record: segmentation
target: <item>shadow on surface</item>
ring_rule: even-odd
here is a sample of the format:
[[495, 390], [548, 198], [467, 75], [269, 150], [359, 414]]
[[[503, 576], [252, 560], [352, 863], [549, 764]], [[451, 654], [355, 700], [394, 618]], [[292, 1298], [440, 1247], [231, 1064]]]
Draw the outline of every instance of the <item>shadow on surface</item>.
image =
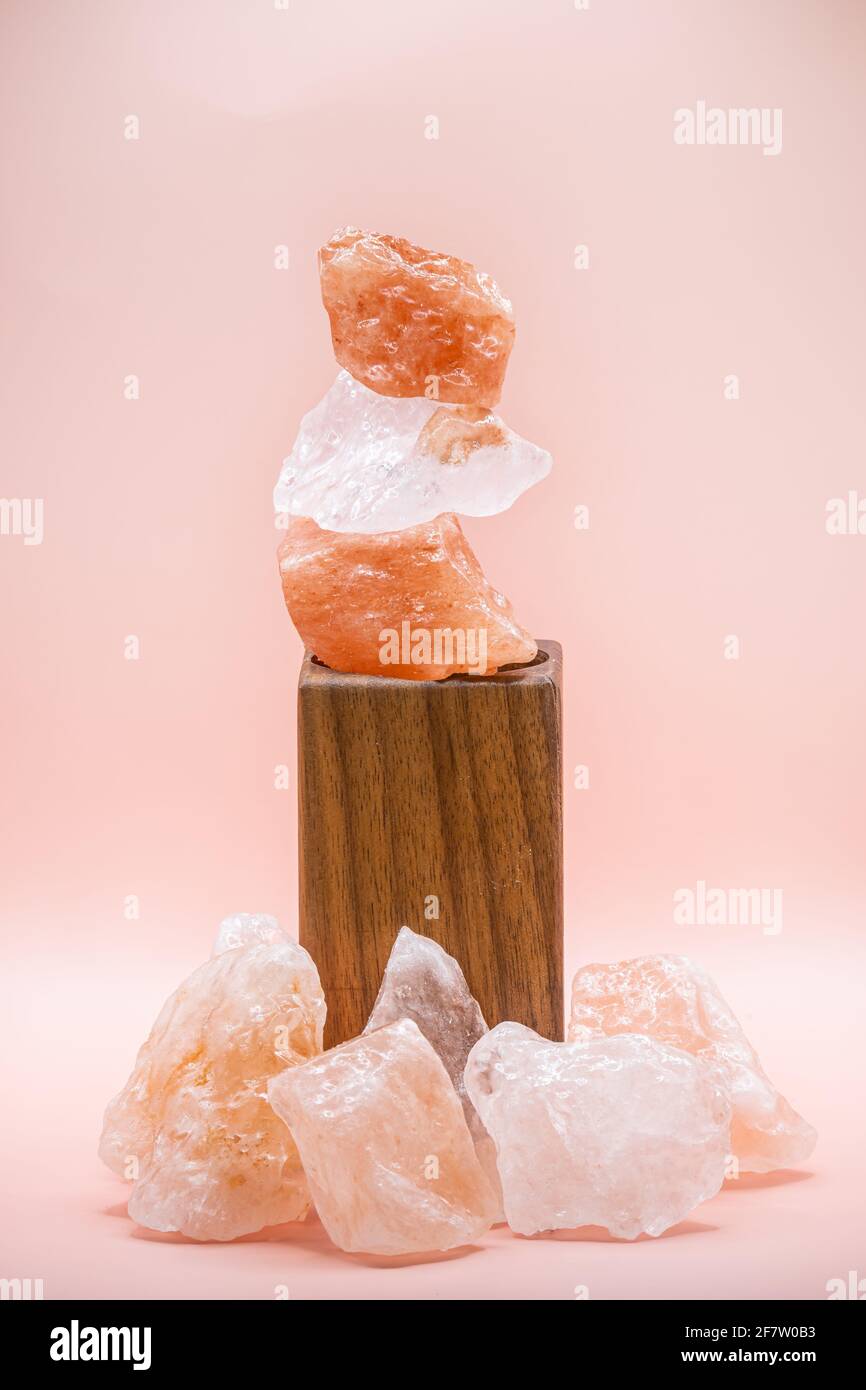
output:
[[782, 1169], [767, 1173], [757, 1173], [747, 1172], [743, 1173], [737, 1178], [730, 1178], [725, 1181], [721, 1190], [725, 1192], [740, 1190], [766, 1189], [805, 1181], [814, 1177], [814, 1172], [807, 1170]]
[[632, 1240], [614, 1236], [603, 1227], [595, 1226], [587, 1226], [569, 1230], [561, 1230], [539, 1233], [532, 1236], [516, 1236], [517, 1239], [536, 1241], [563, 1241], [624, 1244], [633, 1245], [649, 1242], [653, 1243], [671, 1238], [719, 1230], [717, 1226], [702, 1222], [692, 1221], [683, 1221], [671, 1227], [659, 1236], [651, 1236], [644, 1233]]
[[469, 1245], [443, 1252], [439, 1251], [397, 1256], [383, 1256], [344, 1252], [332, 1243], [320, 1221], [313, 1214], [304, 1221], [270, 1227], [226, 1241], [211, 1240], [199, 1241], [178, 1232], [163, 1232], [147, 1228], [129, 1219], [125, 1203], [103, 1208], [103, 1214], [113, 1218], [123, 1217], [128, 1221], [128, 1238], [152, 1243], [197, 1246], [228, 1247], [246, 1244], [289, 1244], [338, 1261], [385, 1269], [436, 1263], [462, 1259], [481, 1250], [481, 1246]]
[[217, 1240], [198, 1240], [178, 1232], [166, 1232], [150, 1229], [135, 1222], [129, 1217], [125, 1206], [104, 1208], [104, 1214], [111, 1217], [126, 1216], [129, 1226], [129, 1238], [156, 1243], [219, 1247], [255, 1243], [273, 1243], [288, 1242], [299, 1245], [309, 1243], [309, 1228], [320, 1231], [324, 1240], [330, 1245], [318, 1222], [310, 1222], [309, 1227], [304, 1221], [269, 1227], [225, 1241]]

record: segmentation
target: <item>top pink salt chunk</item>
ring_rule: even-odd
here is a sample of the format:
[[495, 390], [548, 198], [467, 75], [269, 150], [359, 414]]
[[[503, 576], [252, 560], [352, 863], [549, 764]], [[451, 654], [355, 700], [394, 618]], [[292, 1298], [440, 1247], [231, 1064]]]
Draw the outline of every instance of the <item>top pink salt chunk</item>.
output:
[[348, 227], [337, 232], [318, 254], [323, 300], [330, 319], [336, 361], [369, 388], [387, 396], [418, 397], [426, 395], [444, 402], [493, 406], [498, 402], [515, 333], [512, 307], [491, 277], [463, 260], [419, 247], [407, 240]]

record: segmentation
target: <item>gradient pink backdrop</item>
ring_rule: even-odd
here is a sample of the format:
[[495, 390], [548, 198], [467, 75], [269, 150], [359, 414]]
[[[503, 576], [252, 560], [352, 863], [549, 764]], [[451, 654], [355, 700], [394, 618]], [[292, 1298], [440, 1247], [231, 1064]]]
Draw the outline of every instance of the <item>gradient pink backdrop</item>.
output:
[[[297, 1298], [566, 1298], [582, 1283], [593, 1297], [824, 1297], [827, 1279], [866, 1269], [864, 1197], [864, 741], [866, 536], [829, 537], [825, 502], [865, 486], [863, 407], [865, 8], [858, 0], [593, 0], [585, 13], [568, 0], [441, 0], [435, 5], [348, 0], [275, 9], [272, 0], [5, 0], [2, 10], [3, 496], [45, 498], [44, 544], [0, 536], [2, 680], [3, 1175], [2, 1276], [44, 1277], [47, 1296], [270, 1297], [280, 1282]], [[315, 247], [341, 222], [394, 231], [473, 260], [495, 275], [515, 303], [519, 332], [501, 409], [512, 426], [553, 450], [555, 473], [504, 516], [466, 525], [482, 561], [530, 628], [566, 648], [567, 965], [655, 950], [688, 951], [715, 973], [779, 1085], [822, 1132], [809, 1173], [735, 1183], [667, 1238], [624, 1246], [583, 1231], [577, 1240], [517, 1241], [499, 1230], [480, 1251], [396, 1266], [340, 1255], [315, 1224], [226, 1247], [199, 1247], [137, 1230], [124, 1215], [123, 1191], [94, 1158], [103, 1103], [120, 1084], [161, 1000], [208, 952], [216, 922], [230, 910], [270, 911], [295, 928], [294, 685], [302, 648], [284, 612], [275, 567], [270, 491], [301, 414], [324, 393], [335, 371], [315, 273]], [[697, 882], [783, 889], [785, 929], [674, 927], [671, 894]], [[783, 108], [783, 150], [677, 147], [672, 112], [702, 99], [713, 105]], [[574, 764], [590, 767], [590, 790], [573, 789]], [[290, 791], [274, 790], [274, 767], [291, 767]], [[124, 400], [124, 377], [139, 375], [141, 400]], [[590, 507], [590, 530], [573, 529], [575, 505]], [[726, 374], [739, 375], [741, 399], [724, 399]], [[290, 269], [274, 269], [274, 246], [289, 246]], [[141, 639], [141, 660], [123, 659], [129, 634]], [[723, 659], [728, 634], [740, 637], [740, 660]], [[123, 916], [129, 894], [141, 898], [140, 921]], [[140, 140], [123, 139], [129, 114], [140, 118]], [[424, 138], [426, 116], [439, 117], [439, 141]], [[573, 268], [579, 243], [589, 245], [589, 269]]]

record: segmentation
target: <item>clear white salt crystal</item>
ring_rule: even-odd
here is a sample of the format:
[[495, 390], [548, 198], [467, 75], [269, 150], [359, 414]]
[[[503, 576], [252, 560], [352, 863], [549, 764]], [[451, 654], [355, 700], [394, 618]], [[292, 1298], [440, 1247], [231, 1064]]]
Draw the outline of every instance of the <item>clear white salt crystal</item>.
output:
[[598, 1224], [620, 1238], [632, 1239], [643, 1232], [657, 1236], [718, 1191], [723, 1181], [730, 1134], [730, 1105], [708, 1070], [687, 1052], [632, 1033], [571, 1043], [550, 1042], [517, 1023], [503, 1023], [479, 1039], [469, 1056], [464, 1079], [469, 1097], [495, 1142], [507, 1223], [521, 1235]]
[[325, 396], [302, 420], [292, 452], [283, 462], [273, 499], [276, 511], [310, 518], [325, 530], [366, 534], [403, 530], [447, 512], [486, 517], [506, 510], [524, 491], [547, 476], [553, 463], [549, 453], [512, 432], [499, 418], [482, 407], [444, 405], [434, 399], [389, 397], [370, 390], [343, 370]]

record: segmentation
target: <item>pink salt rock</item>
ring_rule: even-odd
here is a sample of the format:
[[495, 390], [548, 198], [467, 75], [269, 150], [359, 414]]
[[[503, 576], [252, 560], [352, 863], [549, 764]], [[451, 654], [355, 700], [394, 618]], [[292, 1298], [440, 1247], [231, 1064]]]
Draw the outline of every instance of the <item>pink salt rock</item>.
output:
[[161, 1231], [177, 1231], [198, 1240], [229, 1240], [267, 1226], [301, 1219], [309, 1208], [309, 1193], [297, 1151], [287, 1130], [266, 1101], [266, 1084], [275, 1075], [321, 1053], [325, 1003], [316, 967], [304, 948], [286, 940], [225, 950], [195, 971], [165, 1003], [121, 1093], [107, 1106], [99, 1154], [111, 1170], [135, 1182], [129, 1202], [129, 1215], [144, 1226]]
[[302, 640], [321, 662], [335, 670], [410, 679], [443, 679], [455, 673], [492, 674], [504, 665], [532, 662], [538, 650], [535, 641], [515, 620], [510, 602], [487, 582], [455, 516], [445, 514], [424, 525], [371, 536], [323, 531], [307, 518], [291, 519], [278, 553], [285, 603]]
[[223, 951], [260, 943], [276, 944], [290, 939], [280, 929], [278, 921], [274, 917], [264, 914], [237, 913], [226, 917], [219, 926], [211, 956], [220, 955]]
[[322, 299], [330, 320], [334, 353], [338, 362], [367, 387], [386, 396], [417, 397], [427, 395], [444, 402], [493, 406], [498, 401], [515, 333], [512, 307], [491, 277], [458, 258], [420, 248], [405, 239], [347, 228], [337, 232], [319, 252]]
[[685, 956], [658, 955], [635, 958], [614, 964], [591, 964], [578, 971], [573, 981], [570, 1040], [630, 1033], [644, 1034], [694, 1055], [707, 1067], [730, 1100], [732, 1108], [731, 1148], [742, 1170], [764, 1172], [801, 1162], [814, 1150], [816, 1132], [772, 1086], [736, 1018], [710, 977]]
[[376, 1001], [364, 1031], [365, 1035], [405, 1018], [412, 1019], [439, 1056], [459, 1096], [479, 1160], [497, 1193], [499, 1184], [493, 1144], [466, 1092], [464, 1078], [466, 1061], [473, 1046], [488, 1030], [480, 1007], [471, 992], [458, 962], [431, 938], [415, 933], [405, 926], [400, 929], [389, 957]]
[[631, 1035], [572, 1043], [552, 1043], [519, 1024], [505, 1023], [493, 1029], [474, 1046], [466, 1067], [468, 1095], [495, 1141], [507, 1222], [520, 1235], [596, 1224], [625, 1239], [661, 1234], [718, 1191], [724, 1178], [730, 1119], [729, 1103], [705, 1069], [689, 1054], [649, 1038]]
[[411, 1019], [403, 1019], [340, 1046], [302, 1066], [288, 1069], [269, 1083], [269, 1098], [276, 1112], [286, 1121], [299, 1150], [318, 1214], [333, 1242], [346, 1251], [393, 1255], [445, 1250], [476, 1241], [488, 1230], [496, 1214], [495, 1196], [476, 1156], [460, 1102], [441, 1060]]

